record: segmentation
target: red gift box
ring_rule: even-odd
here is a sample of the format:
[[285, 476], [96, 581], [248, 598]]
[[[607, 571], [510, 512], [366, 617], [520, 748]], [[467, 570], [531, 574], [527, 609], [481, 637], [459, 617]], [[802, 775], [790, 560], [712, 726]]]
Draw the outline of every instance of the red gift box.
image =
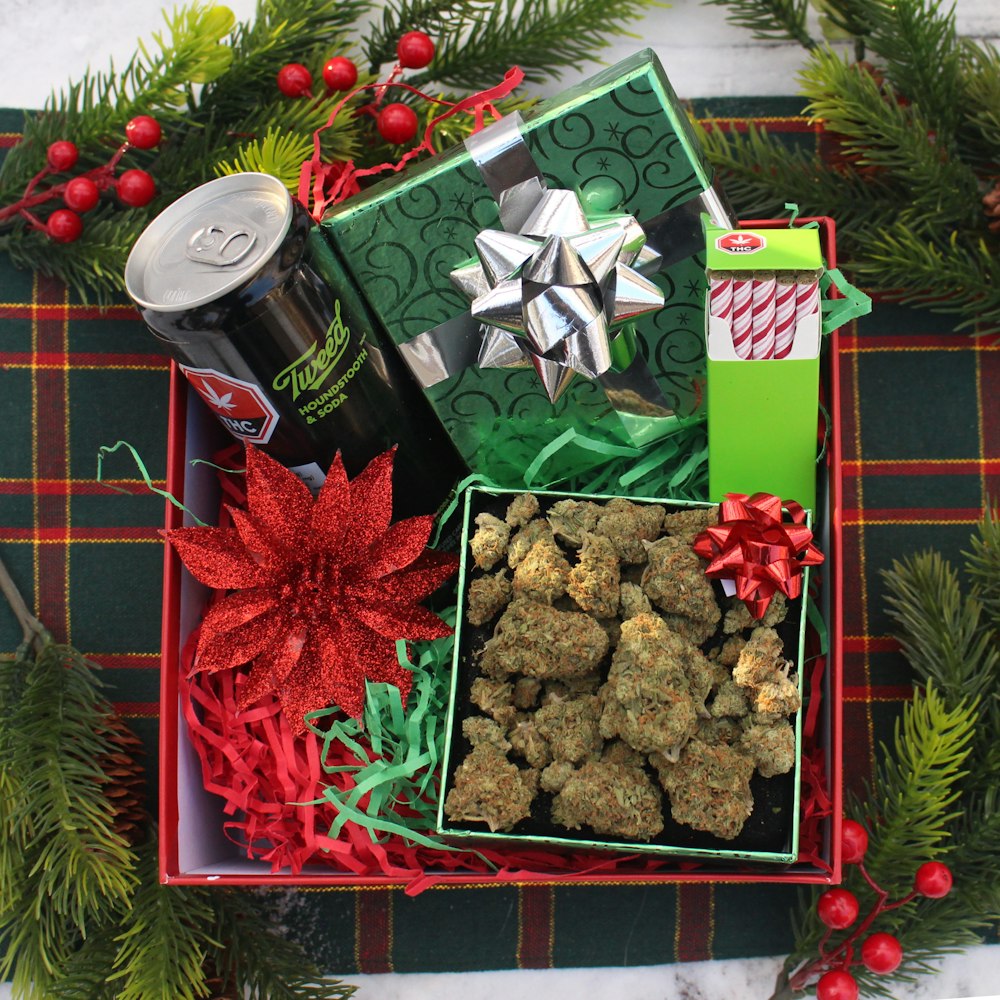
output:
[[[363, 887], [441, 884], [449, 886], [565, 881], [576, 884], [603, 885], [643, 882], [720, 882], [839, 883], [841, 871], [840, 817], [842, 808], [841, 518], [842, 514], [839, 361], [838, 332], [829, 333], [823, 365], [823, 401], [831, 423], [819, 492], [827, 501], [816, 525], [817, 543], [826, 556], [818, 605], [827, 624], [828, 647], [823, 665], [806, 677], [807, 691], [812, 682], [814, 694], [805, 708], [805, 725], [814, 729], [817, 752], [804, 772], [821, 777], [824, 794], [817, 797], [803, 789], [803, 803], [811, 803], [817, 814], [802, 819], [811, 829], [802, 842], [813, 847], [790, 866], [767, 869], [658, 861], [653, 866], [641, 857], [609, 867], [567, 872], [564, 862], [557, 868], [500, 872], [427, 870], [422, 878], [356, 874], [320, 862], [294, 874], [286, 870], [274, 872], [267, 861], [247, 858], [247, 851], [226, 837], [223, 800], [204, 789], [200, 759], [191, 743], [181, 704], [180, 675], [184, 644], [199, 620], [209, 593], [186, 572], [172, 546], [165, 547], [161, 680], [160, 773], [160, 876], [163, 883]], [[204, 459], [232, 441], [174, 367], [171, 374], [167, 490], [207, 522], [213, 522], [219, 507], [218, 478], [211, 466], [189, 464], [190, 458]], [[798, 224], [817, 221], [827, 266], [835, 267], [835, 229], [831, 219], [798, 220]], [[166, 528], [173, 529], [193, 522], [170, 502], [166, 507]], [[752, 221], [743, 224], [754, 229], [784, 227], [787, 221]]]

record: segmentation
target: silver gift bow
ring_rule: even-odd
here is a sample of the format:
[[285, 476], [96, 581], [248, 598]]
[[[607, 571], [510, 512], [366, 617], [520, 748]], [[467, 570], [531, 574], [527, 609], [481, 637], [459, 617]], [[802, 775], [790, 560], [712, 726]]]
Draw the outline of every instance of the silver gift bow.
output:
[[[557, 400], [578, 372], [599, 382], [625, 423], [629, 435], [637, 445], [660, 436], [655, 417], [669, 417], [673, 411], [640, 354], [621, 372], [612, 370], [612, 346], [623, 323], [663, 306], [663, 293], [639, 271], [654, 271], [665, 262], [645, 241], [650, 228], [662, 238], [678, 225], [701, 232], [700, 213], [729, 218], [712, 188], [688, 204], [661, 214], [644, 227], [631, 215], [605, 213], [593, 227], [574, 191], [549, 189], [523, 138], [521, 117], [514, 112], [467, 139], [466, 146], [497, 203], [503, 230], [484, 230], [475, 240], [479, 256], [451, 273], [452, 282], [472, 301], [472, 310], [402, 344], [401, 353], [422, 385], [429, 387], [475, 364], [482, 368], [535, 368], [551, 402]], [[669, 263], [693, 252], [693, 247], [674, 253]], [[642, 418], [637, 425], [626, 419], [631, 413]]]

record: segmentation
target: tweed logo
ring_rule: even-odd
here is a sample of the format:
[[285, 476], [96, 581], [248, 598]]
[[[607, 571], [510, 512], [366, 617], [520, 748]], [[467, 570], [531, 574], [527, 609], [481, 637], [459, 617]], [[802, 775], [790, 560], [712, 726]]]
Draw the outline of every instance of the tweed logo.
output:
[[327, 330], [325, 340], [322, 346], [314, 342], [307, 350], [274, 378], [272, 387], [279, 392], [289, 388], [293, 402], [298, 399], [302, 392], [319, 389], [334, 371], [348, 347], [351, 331], [341, 318], [341, 301], [334, 300], [334, 317]]
[[216, 416], [233, 435], [249, 443], [260, 445], [269, 441], [278, 423], [279, 415], [260, 388], [256, 385], [210, 369], [198, 369], [180, 365], [181, 369], [192, 386]]

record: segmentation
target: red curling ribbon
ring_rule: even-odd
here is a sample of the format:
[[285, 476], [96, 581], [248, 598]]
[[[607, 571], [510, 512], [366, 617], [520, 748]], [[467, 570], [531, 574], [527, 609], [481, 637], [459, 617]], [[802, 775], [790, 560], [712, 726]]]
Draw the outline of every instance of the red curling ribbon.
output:
[[[743, 600], [754, 619], [762, 619], [774, 594], [779, 590], [790, 599], [799, 598], [802, 587], [802, 568], [822, 564], [824, 557], [812, 542], [813, 534], [805, 524], [805, 510], [795, 501], [784, 501], [772, 494], [758, 493], [751, 496], [730, 492], [720, 506], [718, 525], [708, 528], [697, 536], [693, 546], [695, 553], [710, 561], [705, 574], [712, 579], [729, 579], [735, 583], [737, 597]], [[783, 521], [783, 505], [792, 523]]]
[[[494, 120], [502, 117], [494, 104], [507, 96], [524, 80], [524, 72], [518, 67], [511, 67], [500, 82], [492, 87], [468, 96], [456, 103], [426, 94], [409, 85], [391, 80], [359, 87], [346, 94], [334, 107], [326, 123], [316, 130], [313, 137], [313, 155], [301, 164], [297, 198], [310, 213], [315, 221], [320, 222], [327, 208], [361, 192], [359, 180], [384, 172], [399, 173], [411, 161], [423, 153], [435, 155], [434, 133], [437, 126], [446, 119], [461, 113], [473, 114], [475, 133], [485, 127], [487, 115]], [[337, 118], [354, 98], [366, 91], [375, 91], [375, 102], [353, 110], [353, 114], [374, 113], [374, 108], [381, 102], [390, 87], [414, 94], [428, 104], [440, 106], [446, 109], [431, 120], [425, 129], [421, 142], [407, 151], [396, 163], [384, 163], [362, 169], [357, 167], [352, 160], [323, 163], [320, 134], [333, 126]]]

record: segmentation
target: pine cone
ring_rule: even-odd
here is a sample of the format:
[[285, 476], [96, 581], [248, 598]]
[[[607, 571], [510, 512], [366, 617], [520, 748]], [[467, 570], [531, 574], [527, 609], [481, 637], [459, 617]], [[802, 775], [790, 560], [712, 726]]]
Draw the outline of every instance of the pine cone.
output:
[[242, 995], [237, 988], [236, 984], [231, 980], [227, 980], [222, 977], [214, 976], [216, 977], [206, 978], [205, 983], [208, 993], [206, 994], [207, 1000], [242, 1000]]
[[206, 994], [207, 1000], [242, 1000], [243, 994], [239, 991], [237, 982], [232, 974], [224, 975], [217, 974], [217, 966], [211, 957], [207, 957], [204, 966], [205, 979], [204, 984], [209, 992]]
[[149, 821], [149, 815], [145, 807], [146, 793], [145, 773], [139, 759], [144, 751], [141, 741], [117, 712], [109, 708], [101, 735], [114, 745], [115, 749], [100, 760], [99, 765], [105, 776], [105, 794], [115, 809], [114, 827], [116, 831], [130, 844], [134, 846], [144, 838]]
[[1000, 233], [1000, 180], [997, 180], [992, 188], [982, 199], [985, 215], [994, 221], [988, 222], [988, 227], [991, 232]]

